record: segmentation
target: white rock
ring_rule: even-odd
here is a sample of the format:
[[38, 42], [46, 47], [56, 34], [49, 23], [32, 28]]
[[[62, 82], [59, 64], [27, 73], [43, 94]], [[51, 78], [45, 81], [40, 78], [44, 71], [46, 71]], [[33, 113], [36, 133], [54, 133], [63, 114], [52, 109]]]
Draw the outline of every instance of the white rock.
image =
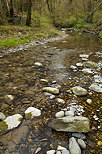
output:
[[57, 151], [56, 154], [61, 154], [61, 151]]
[[71, 64], [70, 69], [75, 70], [77, 70], [77, 67], [73, 65], [72, 66]]
[[42, 115], [41, 114], [41, 110], [38, 109], [33, 107], [29, 107], [25, 112], [25, 117], [27, 114], [31, 114], [31, 118], [38, 116]]
[[82, 72], [85, 74], [90, 74], [91, 75], [95, 73], [89, 68], [85, 68], [81, 70], [83, 71]]
[[82, 139], [78, 139], [77, 141], [79, 145], [82, 149], [85, 149], [86, 148], [86, 144], [85, 143]]
[[74, 116], [74, 112], [72, 111], [65, 111], [65, 115], [68, 116]]
[[39, 66], [43, 66], [41, 63], [37, 62], [35, 62], [34, 65]]
[[1, 111], [0, 114], [0, 120], [4, 120], [6, 117]]
[[51, 87], [44, 87], [42, 90], [46, 92], [48, 92], [54, 94], [59, 94], [59, 89]]
[[77, 65], [76, 66], [80, 67], [84, 65], [80, 62], [75, 64]]
[[12, 95], [5, 95], [5, 98], [6, 102], [11, 102], [14, 98], [14, 96]]
[[4, 123], [5, 121], [8, 126], [8, 130], [15, 128], [18, 126], [20, 125], [18, 124], [20, 124], [23, 117], [21, 117], [23, 116], [19, 114], [15, 114], [15, 115], [7, 117], [4, 121]]
[[89, 58], [89, 55], [85, 54], [80, 54], [79, 57], [82, 58]]
[[46, 152], [48, 153], [46, 154], [55, 154], [55, 150], [50, 150]]
[[35, 154], [36, 154], [41, 151], [41, 147], [38, 147], [35, 152]]
[[64, 150], [63, 149], [62, 154], [70, 154], [69, 150]]
[[71, 154], [81, 154], [81, 150], [75, 138], [73, 137], [72, 136], [69, 140], [69, 149]]
[[59, 98], [57, 98], [57, 102], [60, 103], [64, 104], [65, 102], [63, 99]]
[[93, 84], [88, 88], [90, 89], [96, 92], [102, 93], [100, 92], [102, 92], [102, 88], [100, 86]]
[[57, 150], [60, 151], [66, 150], [66, 148], [59, 145], [58, 146]]
[[77, 95], [79, 96], [83, 96], [87, 94], [87, 90], [79, 86], [77, 86], [72, 88], [71, 87], [72, 92]]
[[91, 99], [87, 99], [86, 101], [89, 105], [90, 103], [91, 105], [92, 101]]
[[40, 79], [40, 82], [44, 84], [48, 84], [48, 80], [44, 79]]
[[56, 113], [55, 116], [57, 118], [65, 117], [64, 116], [64, 111], [60, 111]]
[[55, 95], [51, 95], [50, 98], [50, 99], [54, 99], [55, 97]]

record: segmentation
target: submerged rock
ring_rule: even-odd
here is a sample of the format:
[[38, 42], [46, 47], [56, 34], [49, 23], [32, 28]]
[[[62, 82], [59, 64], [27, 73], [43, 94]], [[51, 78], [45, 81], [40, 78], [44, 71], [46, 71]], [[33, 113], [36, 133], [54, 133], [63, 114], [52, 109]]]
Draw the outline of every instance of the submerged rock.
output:
[[86, 101], [89, 105], [90, 103], [91, 105], [92, 101], [91, 99], [87, 99]]
[[77, 86], [72, 88], [71, 87], [72, 92], [77, 95], [80, 96], [88, 95], [87, 94], [87, 90], [79, 86]]
[[73, 117], [74, 116], [74, 112], [72, 111], [65, 111], [65, 115], [68, 116], [72, 116]]
[[0, 114], [0, 120], [4, 120], [6, 117], [1, 111]]
[[15, 115], [7, 117], [4, 121], [8, 127], [7, 130], [8, 130], [18, 127], [20, 124], [22, 119], [23, 119], [22, 115], [18, 114], [15, 114]]
[[90, 128], [89, 119], [85, 117], [80, 116], [70, 117], [72, 116], [67, 116], [65, 117], [52, 120], [51, 125], [52, 128], [58, 131], [71, 132], [89, 132]]
[[83, 65], [84, 67], [93, 68], [95, 69], [99, 67], [100, 66], [96, 63], [91, 61], [86, 61], [88, 62], [84, 62]]
[[69, 140], [69, 149], [71, 154], [81, 154], [81, 150], [75, 138], [73, 137], [72, 136]]
[[79, 62], [80, 63], [76, 63], [76, 66], [81, 67], [83, 66], [83, 63]]
[[42, 90], [49, 93], [55, 94], [59, 94], [59, 89], [51, 87], [44, 87]]
[[29, 107], [25, 112], [25, 115], [26, 119], [32, 119], [34, 117], [42, 115], [41, 114], [41, 110], [38, 109], [33, 107]]
[[101, 93], [102, 92], [102, 88], [100, 86], [93, 84], [88, 88], [96, 92]]
[[6, 102], [11, 102], [14, 98], [14, 96], [12, 95], [5, 95], [5, 98]]
[[87, 137], [82, 133], [72, 133], [72, 137], [75, 137], [79, 139], [85, 139]]

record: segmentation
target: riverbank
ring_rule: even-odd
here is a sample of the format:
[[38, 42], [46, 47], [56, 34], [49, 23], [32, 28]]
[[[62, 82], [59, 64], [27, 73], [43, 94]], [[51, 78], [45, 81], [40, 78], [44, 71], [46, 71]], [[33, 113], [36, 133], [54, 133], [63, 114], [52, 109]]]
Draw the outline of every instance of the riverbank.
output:
[[50, 24], [46, 26], [37, 27], [33, 27], [21, 26], [7, 25], [9, 26], [0, 26], [0, 47], [1, 49], [5, 48], [8, 49], [6, 48], [16, 47], [24, 44], [29, 43], [32, 41], [41, 39], [46, 38], [52, 37], [57, 35], [61, 33], [54, 27]]

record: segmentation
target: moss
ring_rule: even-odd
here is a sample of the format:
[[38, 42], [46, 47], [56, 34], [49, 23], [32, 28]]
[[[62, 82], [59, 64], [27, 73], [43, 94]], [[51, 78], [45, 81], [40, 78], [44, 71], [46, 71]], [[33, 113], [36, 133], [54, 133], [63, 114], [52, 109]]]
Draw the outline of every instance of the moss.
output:
[[18, 121], [22, 121], [23, 118], [19, 118]]
[[26, 119], [31, 119], [32, 113], [31, 115], [31, 111], [30, 113], [26, 113], [25, 116]]
[[3, 132], [5, 132], [7, 130], [8, 126], [6, 123], [7, 122], [2, 121], [1, 123], [0, 121], [0, 133]]

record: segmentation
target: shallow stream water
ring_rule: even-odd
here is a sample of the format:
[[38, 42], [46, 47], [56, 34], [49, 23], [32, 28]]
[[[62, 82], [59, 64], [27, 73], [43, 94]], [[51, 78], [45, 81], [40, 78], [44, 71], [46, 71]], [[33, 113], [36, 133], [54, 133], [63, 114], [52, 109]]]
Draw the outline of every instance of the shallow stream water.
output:
[[[19, 113], [24, 116], [24, 112], [28, 107], [33, 106], [39, 109], [41, 109], [42, 113], [41, 117], [30, 120], [23, 120], [21, 125], [17, 128], [5, 134], [0, 137], [0, 153], [9, 154], [34, 154], [37, 148], [41, 147], [39, 154], [45, 154], [47, 150], [52, 149], [56, 149], [58, 145], [68, 148], [68, 140], [71, 134], [69, 133], [56, 132], [50, 128], [49, 124], [52, 118], [54, 118], [55, 113], [68, 106], [71, 102], [75, 102], [83, 106], [85, 111], [82, 115], [90, 118], [91, 128], [90, 132], [86, 135], [87, 137], [85, 141], [87, 145], [87, 149], [81, 152], [84, 154], [101, 154], [102, 150], [100, 143], [102, 143], [102, 119], [101, 115], [102, 105], [102, 93], [97, 93], [89, 90], [89, 86], [93, 83], [93, 75], [85, 75], [78, 68], [78, 71], [74, 72], [70, 69], [70, 65], [74, 65], [77, 63], [82, 61], [79, 57], [80, 54], [89, 54], [89, 60], [98, 63], [102, 66], [102, 39], [100, 39], [96, 36], [92, 34], [75, 32], [69, 32], [67, 37], [61, 40], [51, 41], [33, 46], [24, 51], [20, 51], [8, 53], [1, 53], [0, 58], [0, 110], [7, 116]], [[48, 80], [48, 86], [56, 86], [60, 87], [60, 94], [54, 99], [49, 99], [49, 96], [45, 96], [41, 89], [45, 86], [39, 80], [43, 78]], [[89, 93], [84, 97], [80, 97], [68, 92], [73, 86], [80, 86], [87, 89]], [[13, 101], [9, 102], [6, 102], [5, 95], [13, 95], [14, 97]], [[59, 104], [56, 100], [56, 98], [61, 98], [65, 100], [66, 104]], [[33, 64], [38, 61], [44, 65], [42, 67], [38, 67]], [[93, 103], [89, 104], [86, 101], [87, 99], [91, 99]], [[102, 76], [102, 69], [97, 73]], [[95, 115], [100, 119], [96, 120], [93, 117]], [[56, 80], [56, 84], [52, 83]], [[89, 95], [90, 91], [92, 95]]]

